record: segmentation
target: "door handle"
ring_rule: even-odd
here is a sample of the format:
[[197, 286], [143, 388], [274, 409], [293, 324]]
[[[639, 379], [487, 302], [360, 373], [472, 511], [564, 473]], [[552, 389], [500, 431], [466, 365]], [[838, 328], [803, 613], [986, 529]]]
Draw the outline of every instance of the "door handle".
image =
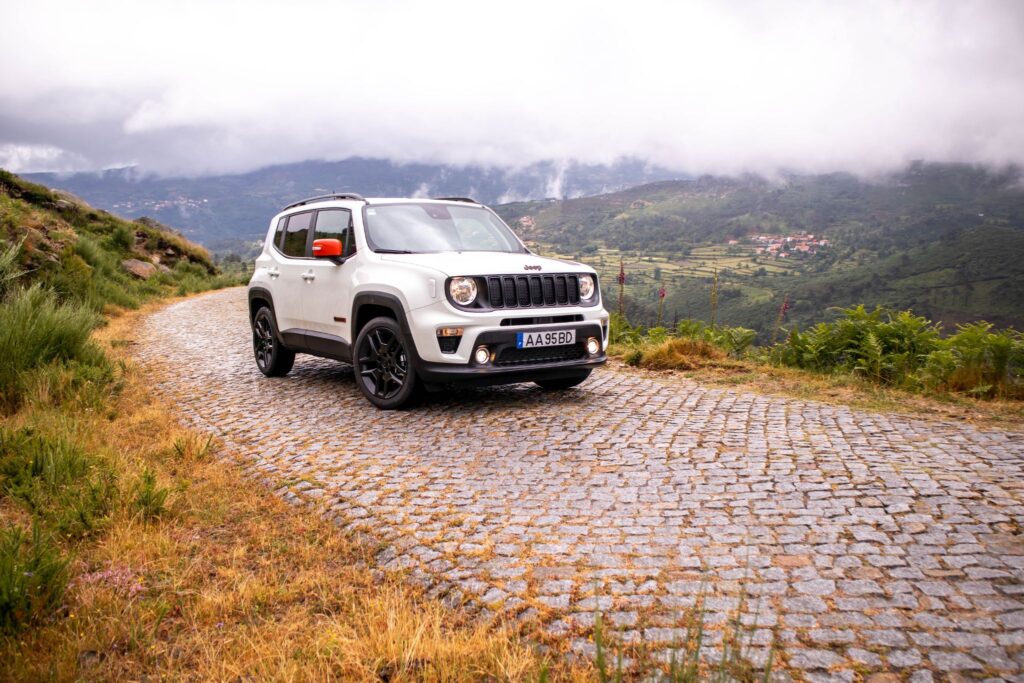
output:
[[280, 273], [279, 269], [275, 267], [271, 269], [267, 269], [268, 275], [272, 278], [277, 278], [280, 274]]
[[312, 271], [308, 271], [300, 276], [306, 281], [311, 283], [315, 279], [315, 275]]

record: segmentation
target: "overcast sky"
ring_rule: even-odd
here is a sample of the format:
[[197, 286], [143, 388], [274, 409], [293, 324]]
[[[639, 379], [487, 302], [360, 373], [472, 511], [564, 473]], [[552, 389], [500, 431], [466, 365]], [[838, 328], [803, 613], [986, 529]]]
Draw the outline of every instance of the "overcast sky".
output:
[[18, 171], [92, 169], [133, 164], [164, 175], [248, 170], [273, 163], [362, 155], [408, 161], [521, 165], [546, 158], [604, 162], [631, 155], [687, 172], [885, 170], [915, 159], [1024, 164], [1024, 1], [698, 2], [400, 2], [108, 2], [0, 0], [0, 166]]

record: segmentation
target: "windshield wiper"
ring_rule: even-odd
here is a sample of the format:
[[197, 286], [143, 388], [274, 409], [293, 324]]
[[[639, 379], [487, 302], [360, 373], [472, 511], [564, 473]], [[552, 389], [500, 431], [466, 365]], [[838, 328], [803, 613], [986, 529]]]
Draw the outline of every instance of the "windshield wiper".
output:
[[377, 253], [392, 254], [413, 254], [414, 252], [406, 250], [386, 249], [375, 249], [374, 251]]

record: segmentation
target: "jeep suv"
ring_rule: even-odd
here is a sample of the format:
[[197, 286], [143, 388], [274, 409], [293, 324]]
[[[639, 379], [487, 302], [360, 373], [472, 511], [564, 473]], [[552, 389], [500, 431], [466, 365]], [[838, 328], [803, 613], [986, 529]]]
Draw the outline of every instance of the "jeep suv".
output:
[[482, 385], [532, 381], [546, 389], [566, 389], [577, 385], [606, 360], [609, 315], [603, 310], [596, 272], [582, 264], [540, 257], [532, 253], [493, 211], [469, 199], [367, 199], [355, 194], [333, 194], [291, 204], [273, 218], [247, 292], [256, 364], [266, 376], [283, 376], [291, 370], [296, 352], [352, 363], [358, 387], [370, 402], [382, 409], [401, 408], [421, 392], [459, 383]]

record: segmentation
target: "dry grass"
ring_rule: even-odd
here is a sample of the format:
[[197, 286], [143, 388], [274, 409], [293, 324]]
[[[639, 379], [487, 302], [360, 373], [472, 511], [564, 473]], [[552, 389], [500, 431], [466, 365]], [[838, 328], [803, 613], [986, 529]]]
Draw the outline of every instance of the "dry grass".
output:
[[725, 361], [727, 357], [725, 352], [706, 341], [686, 338], [673, 338], [653, 347], [645, 348], [636, 360], [639, 367], [656, 370], [691, 370], [710, 365], [721, 366], [722, 364], [733, 365]]
[[[48, 425], [112, 460], [121, 482], [134, 481], [146, 467], [155, 471], [159, 485], [170, 489], [166, 513], [148, 521], [121, 505], [100, 532], [73, 547], [73, 577], [63, 612], [49, 622], [0, 641], [0, 680], [136, 680], [147, 678], [210, 680], [531, 680], [551, 665], [551, 679], [587, 679], [591, 671], [548, 661], [509, 627], [475, 622], [461, 611], [444, 608], [398, 577], [372, 570], [370, 548], [365, 548], [310, 510], [290, 507], [242, 475], [203, 439], [179, 426], [168, 409], [147, 390], [144, 376], [128, 361], [123, 390], [105, 411], [67, 415], [50, 408], [28, 408], [8, 419], [9, 426]], [[112, 357], [124, 359], [124, 340], [131, 340], [135, 323], [154, 305], [115, 318], [99, 335]], [[0, 516], [6, 524], [24, 523], [24, 515], [2, 504]]]

